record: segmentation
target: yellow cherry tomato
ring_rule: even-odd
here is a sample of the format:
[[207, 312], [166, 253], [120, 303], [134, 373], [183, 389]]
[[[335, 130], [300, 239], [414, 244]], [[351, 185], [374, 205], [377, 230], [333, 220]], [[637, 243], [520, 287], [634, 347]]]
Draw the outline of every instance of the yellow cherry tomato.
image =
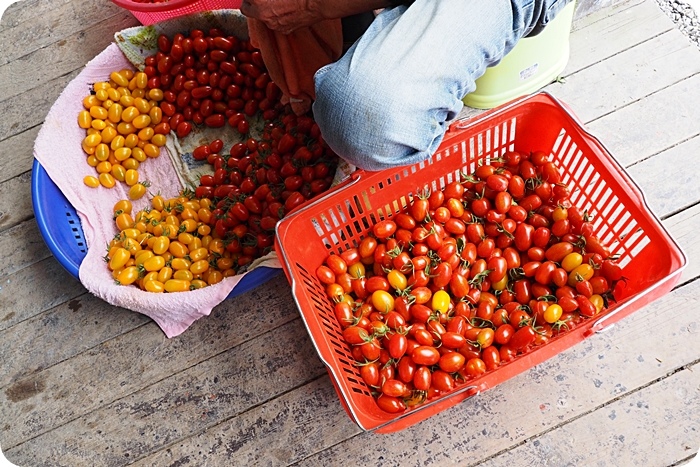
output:
[[205, 271], [209, 270], [210, 265], [207, 259], [200, 259], [202, 260], [194, 261], [190, 267], [190, 271], [195, 275], [204, 273]]
[[561, 306], [557, 304], [550, 304], [545, 310], [543, 315], [544, 319], [547, 323], [554, 323], [559, 320], [562, 315], [563, 311]]
[[123, 248], [117, 248], [115, 252], [112, 255], [108, 264], [110, 269], [114, 271], [115, 270], [123, 268], [131, 257], [131, 253]]
[[156, 280], [149, 280], [144, 283], [144, 289], [149, 292], [158, 293], [163, 293], [165, 290], [164, 283], [160, 281]]
[[125, 178], [125, 183], [129, 186], [134, 186], [138, 183], [139, 175], [137, 171], [133, 169], [129, 169], [126, 171]]
[[191, 261], [185, 258], [180, 258], [176, 257], [171, 260], [171, 266], [174, 271], [181, 270], [189, 270], [189, 269], [191, 265]]
[[191, 289], [193, 290], [200, 289], [209, 285], [208, 283], [200, 279], [195, 279], [191, 281]]
[[[129, 190], [129, 199], [136, 200], [142, 198], [146, 194], [148, 186], [151, 184], [147, 182], [141, 182], [131, 186]], [[126, 176], [125, 179], [126, 181]]]
[[98, 188], [96, 187], [100, 186], [100, 182], [98, 178], [93, 176], [85, 176], [83, 180], [84, 184], [89, 187], [94, 188]]
[[109, 173], [101, 173], [98, 178], [101, 185], [107, 188], [112, 188], [115, 186], [116, 182], [115, 178]]
[[194, 279], [194, 277], [193, 273], [189, 270], [183, 269], [178, 270], [174, 271], [172, 278], [178, 280], [183, 280], [190, 281]]
[[209, 252], [207, 248], [202, 247], [194, 250], [191, 250], [189, 254], [189, 258], [194, 262], [208, 258]]
[[91, 128], [92, 118], [89, 111], [85, 110], [81, 110], [79, 113], [78, 118], [78, 124], [80, 128], [86, 129]]
[[140, 275], [138, 266], [130, 266], [123, 269], [118, 275], [116, 281], [121, 285], [129, 285], [134, 283], [138, 279]]
[[133, 207], [131, 203], [128, 199], [123, 199], [114, 203], [114, 207], [112, 208], [112, 212], [116, 215], [124, 213], [131, 215], [131, 211]]
[[189, 291], [191, 283], [190, 281], [184, 280], [170, 279], [164, 283], [164, 288], [166, 292], [180, 292]]
[[564, 258], [561, 263], [562, 268], [568, 272], [570, 272], [577, 267], [582, 264], [583, 256], [579, 253], [574, 252], [567, 254]]
[[131, 215], [126, 212], [122, 212], [116, 216], [115, 221], [116, 226], [120, 230], [128, 229], [133, 227], [135, 223]]
[[146, 271], [150, 272], [154, 271], [158, 271], [166, 265], [165, 260], [162, 256], [158, 255], [154, 255], [154, 256], [148, 259], [143, 263], [143, 267], [144, 267]]
[[110, 73], [110, 79], [115, 82], [118, 86], [122, 86], [127, 87], [129, 84], [129, 80], [126, 76], [126, 74], [127, 73], [114, 71], [115, 72]]
[[593, 268], [590, 264], [584, 263], [574, 268], [569, 274], [568, 285], [574, 287], [575, 287], [576, 283], [582, 280], [590, 280], [593, 276], [595, 272]]
[[155, 237], [152, 247], [155, 254], [161, 255], [169, 250], [170, 243], [170, 239], [166, 236], [161, 236], [159, 237]]
[[[387, 275], [387, 279], [391, 287], [399, 291], [403, 291], [407, 286], [407, 279], [405, 275], [400, 271], [396, 269], [392, 269]], [[354, 263], [357, 264], [363, 264], [361, 263]]]
[[589, 297], [589, 301], [596, 307], [597, 312], [600, 312], [604, 307], [604, 300], [602, 296], [598, 294], [594, 294]]
[[[222, 273], [220, 271], [214, 270], [210, 270], [210, 272], [208, 276], [207, 277], [206, 281], [209, 285], [213, 285], [222, 281], [224, 277]], [[349, 295], [345, 294], [344, 295], [343, 300], [349, 299]]]
[[372, 293], [371, 297], [371, 301], [376, 310], [383, 314], [389, 313], [394, 310], [395, 306], [395, 302], [394, 298], [390, 293], [383, 290], [377, 290]]
[[433, 294], [431, 303], [433, 311], [441, 313], [445, 313], [449, 310], [450, 300], [450, 296], [446, 291], [442, 290], [438, 290]]
[[173, 269], [169, 266], [165, 266], [159, 271], [158, 272], [158, 278], [157, 276], [158, 281], [164, 283], [168, 280], [172, 278], [173, 274]]

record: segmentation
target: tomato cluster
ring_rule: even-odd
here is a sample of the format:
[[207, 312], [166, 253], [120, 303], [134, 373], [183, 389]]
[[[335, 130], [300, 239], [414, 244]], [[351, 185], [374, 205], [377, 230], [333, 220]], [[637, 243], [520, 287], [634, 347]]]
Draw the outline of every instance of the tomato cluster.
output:
[[612, 293], [623, 272], [608, 247], [595, 236], [590, 216], [571, 204], [569, 188], [562, 182], [560, 170], [545, 152], [520, 153], [513, 150], [438, 190], [419, 194], [406, 209], [373, 225], [370, 234], [355, 247], [327, 257], [315, 273], [335, 305], [334, 312], [366, 384], [373, 389], [379, 407], [388, 412], [400, 412], [443, 394], [536, 348], [603, 311], [614, 298]]
[[196, 199], [212, 202], [212, 215], [208, 222], [214, 237], [224, 241], [226, 251], [234, 261], [233, 270], [237, 271], [272, 250], [276, 222], [300, 204], [327, 190], [331, 186], [338, 158], [323, 140], [318, 126], [311, 115], [296, 116], [288, 106], [281, 103], [281, 90], [271, 79], [265, 67], [259, 50], [246, 41], [213, 28], [206, 32], [195, 29], [186, 34], [177, 34], [171, 39], [165, 35], [158, 36], [158, 52], [146, 59], [144, 71], [149, 89], [162, 89], [162, 99], [159, 103], [163, 116], [161, 124], [181, 138], [187, 137], [195, 124], [223, 130], [227, 124], [240, 134], [242, 140], [226, 149], [221, 138], [193, 149], [192, 158], [211, 164], [212, 173], [201, 176], [194, 193]]
[[261, 111], [265, 120], [273, 120], [281, 113], [281, 90], [271, 79], [265, 67], [260, 51], [252, 46], [250, 42], [231, 35], [225, 35], [220, 29], [211, 29], [207, 32], [193, 28], [186, 37], [183, 33], [175, 34], [172, 39], [162, 34], [157, 38], [158, 52], [146, 58], [144, 71], [147, 75], [149, 89], [163, 89], [163, 100], [160, 104], [164, 121], [181, 139], [191, 132], [193, 123], [214, 128], [224, 127], [228, 123], [245, 136], [250, 130], [249, 118]]
[[196, 198], [209, 198], [214, 204], [211, 226], [217, 238], [224, 239], [227, 251], [234, 254], [239, 268], [270, 251], [274, 242], [274, 231], [276, 223], [294, 208], [330, 188], [337, 163], [337, 157], [323, 141], [318, 126], [310, 116], [297, 116], [288, 110], [275, 121], [266, 122], [260, 140], [250, 137], [243, 142], [235, 143], [227, 152], [223, 152], [223, 143], [220, 139], [194, 149], [193, 157], [198, 160], [205, 160], [212, 165], [214, 173], [200, 176], [200, 184], [195, 191]]
[[111, 72], [109, 80], [94, 83], [92, 93], [83, 99], [83, 110], [78, 113], [78, 125], [87, 132], [81, 144], [83, 150], [87, 156], [87, 164], [94, 168], [98, 176], [86, 176], [83, 180], [86, 185], [93, 188], [100, 186], [111, 189], [118, 182], [126, 183], [130, 188], [131, 199], [138, 199], [145, 193], [148, 182], [139, 182], [138, 166], [149, 158], [157, 158], [160, 154], [160, 148], [165, 145], [166, 137], [161, 124], [162, 112], [157, 103], [162, 99], [162, 92], [156, 88], [146, 91], [147, 77], [145, 73], [124, 69]]
[[178, 197], [166, 199], [158, 194], [151, 199], [151, 206], [132, 214], [132, 202], [123, 198], [113, 206], [114, 221], [119, 233], [110, 241], [105, 259], [115, 281], [119, 285], [134, 285], [146, 291], [155, 293], [188, 291], [219, 283], [226, 277], [235, 275], [233, 257], [225, 249], [223, 240], [213, 237], [208, 222], [211, 216], [211, 201], [205, 198], [201, 200], [193, 199], [191, 193], [185, 192]]

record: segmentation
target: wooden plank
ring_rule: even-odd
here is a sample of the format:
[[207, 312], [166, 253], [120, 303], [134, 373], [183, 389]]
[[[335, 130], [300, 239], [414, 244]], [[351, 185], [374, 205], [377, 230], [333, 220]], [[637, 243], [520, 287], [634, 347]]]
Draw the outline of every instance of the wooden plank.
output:
[[593, 65], [567, 77], [564, 83], [554, 83], [548, 87], [548, 91], [571, 106], [580, 119], [587, 122], [605, 115], [686, 78], [700, 72], [700, 50], [690, 44], [685, 36], [675, 29], [632, 48], [621, 52], [604, 61]]
[[26, 22], [35, 21], [48, 13], [53, 9], [62, 9], [72, 0], [57, 0], [49, 2], [42, 0], [24, 0], [21, 2], [11, 2], [7, 7], [0, 19], [0, 32], [6, 29], [17, 28], [21, 23]]
[[680, 279], [680, 283], [684, 283], [692, 280], [700, 276], [700, 253], [700, 236], [696, 235], [700, 227], [700, 205], [696, 205], [663, 221], [664, 226], [666, 227], [671, 235], [684, 251], [689, 260], [688, 264]]
[[[288, 393], [282, 395], [263, 405], [256, 407], [193, 437], [171, 444], [167, 449], [163, 449], [134, 463], [135, 467], [191, 464], [196, 465], [289, 465], [301, 460], [310, 453], [342, 442], [360, 433], [359, 428], [351, 422], [342, 407], [327, 375]], [[372, 450], [375, 442], [380, 442], [384, 438], [380, 436], [368, 447]], [[361, 465], [353, 461], [344, 465]], [[265, 440], [263, 449], [261, 449], [261, 439]], [[403, 446], [408, 449], [412, 446], [407, 443]]]
[[621, 3], [575, 21], [570, 39], [570, 58], [562, 74], [565, 77], [599, 62], [603, 61], [620, 52], [642, 43], [674, 28], [673, 23], [664, 15], [659, 13], [659, 8], [654, 2], [646, 1]]
[[[205, 373], [197, 369], [204, 365], [208, 372], [228, 368], [242, 378], [252, 378], [245, 365], [233, 366], [224, 359], [216, 360], [216, 364], [201, 363], [298, 318], [285, 277], [277, 276], [268, 283], [232, 300], [227, 300], [215, 308], [211, 315], [194, 323], [187, 332], [173, 339], [167, 339], [154, 323], [141, 315], [112, 307], [89, 295], [81, 296], [77, 307], [74, 300], [44, 317], [38, 323], [24, 322], [10, 329], [12, 337], [5, 340], [0, 332], [0, 354], [15, 355], [17, 359], [2, 369], [0, 387], [5, 387], [0, 394], [0, 420], [14, 420], [13, 426], [0, 429], [0, 438], [5, 449], [60, 427], [52, 436], [60, 436], [65, 429], [62, 425], [170, 377], [177, 381], [183, 371], [193, 366], [197, 376]], [[258, 339], [257, 350], [262, 357], [253, 358], [255, 365], [265, 365], [275, 359], [268, 357], [270, 341], [268, 337]], [[287, 332], [302, 345], [303, 329], [297, 324]], [[229, 382], [219, 378], [209, 383], [223, 392], [228, 391]], [[156, 385], [151, 394], [184, 395]], [[293, 345], [278, 354], [281, 359], [291, 359]], [[40, 323], [59, 329], [53, 333], [46, 333]], [[241, 388], [263, 393], [262, 387], [252, 388], [238, 382]], [[35, 385], [43, 390], [39, 393], [21, 390]], [[313, 354], [313, 349], [305, 349], [302, 355], [307, 357]], [[303, 375], [305, 370], [297, 366], [291, 369]], [[192, 390], [199, 384], [196, 377], [192, 381]], [[29, 331], [42, 336], [25, 336]], [[109, 434], [113, 428], [105, 428], [104, 433]], [[115, 426], [123, 423], [111, 421]]]
[[[326, 372], [319, 359], [307, 357], [314, 352], [310, 340], [297, 339], [304, 331], [302, 321], [297, 318], [287, 325], [270, 331], [186, 370], [172, 375], [152, 386], [120, 399], [46, 434], [29, 440], [16, 448], [10, 448], [11, 438], [5, 451], [7, 457], [20, 465], [35, 465], [45, 462], [52, 457], [67, 465], [83, 465], [90, 462], [105, 465], [117, 465], [127, 459], [131, 461], [156, 451], [186, 434], [198, 433], [221, 420], [226, 420], [295, 388], [300, 382], [316, 379]], [[301, 414], [300, 419], [312, 419], [311, 414]]]
[[609, 465], [613, 466], [652, 465], [673, 465], [697, 452], [700, 440], [700, 364], [695, 364], [642, 389], [612, 402], [584, 416], [537, 437], [531, 438], [524, 443], [479, 465], [485, 467], [542, 465], [542, 458], [552, 465]]
[[[16, 134], [21, 133], [42, 123], [53, 104], [70, 81], [78, 74], [80, 70], [76, 70], [65, 75], [53, 79], [47, 83], [36, 88], [29, 92], [12, 97], [3, 102], [3, 119], [0, 119], [0, 142]], [[6, 159], [10, 155], [4, 154], [0, 156]]]
[[0, 141], [0, 183], [5, 182], [21, 174], [31, 170], [33, 162], [33, 146], [41, 126], [37, 125], [20, 133]]
[[51, 254], [41, 235], [35, 220], [31, 219], [0, 232], [0, 257], [4, 260], [0, 268], [0, 276], [5, 276], [13, 273], [23, 268], [49, 257]]
[[[133, 26], [140, 24], [132, 15], [113, 3], [100, 0], [86, 0], [80, 4], [65, 0], [61, 2], [50, 0], [29, 3], [23, 8], [8, 9], [2, 20], [4, 24], [6, 20], [8, 25], [0, 29], [0, 44], [21, 44], [21, 47], [4, 47], [0, 52], [0, 65], [14, 61], [27, 54], [48, 46], [53, 43], [68, 42], [69, 38], [73, 37], [76, 31], [84, 30], [111, 17], [120, 16], [130, 21], [123, 23]], [[80, 53], [78, 47], [74, 47], [75, 53]], [[113, 32], [104, 36], [112, 37]]]
[[6, 182], [0, 184], [0, 232], [30, 219], [34, 216], [31, 195], [31, 171], [22, 174]]
[[[678, 309], [691, 309], [700, 292], [700, 284], [696, 281], [674, 291], [621, 321], [609, 331], [595, 336], [498, 386], [435, 415], [429, 420], [397, 433], [382, 436], [371, 433], [363, 433], [319, 452], [309, 451], [309, 457], [303, 459], [303, 465], [376, 465], [381, 462], [392, 465], [444, 464], [449, 462], [473, 464], [518, 445], [527, 439], [561, 423], [581, 416], [612, 400], [646, 385], [652, 381], [696, 360], [700, 352], [700, 317], [693, 313], [679, 313]], [[196, 444], [182, 443], [169, 447], [174, 463], [188, 455], [196, 465], [195, 451], [207, 452], [209, 462], [226, 464], [226, 452], [209, 450], [221, 433], [210, 429], [211, 444], [204, 444], [204, 436], [197, 437]], [[267, 410], [259, 415], [263, 426], [270, 423], [275, 414]], [[303, 431], [289, 434], [291, 444], [302, 442]], [[299, 390], [298, 399], [317, 398]], [[250, 426], [242, 426], [241, 431], [251, 430]], [[656, 325], [656, 323], [674, 323], [670, 325]], [[317, 423], [325, 423], [322, 417]]]
[[698, 172], [692, 169], [697, 163], [697, 155], [700, 150], [700, 137], [695, 137], [664, 152], [654, 157], [649, 158], [628, 168], [627, 171], [644, 192], [650, 207], [655, 214], [662, 218], [696, 204], [700, 199], [700, 186]]
[[697, 123], [700, 118], [700, 97], [696, 91], [700, 85], [700, 75], [696, 75], [663, 89], [625, 107], [587, 124], [587, 129], [600, 140], [623, 166], [628, 166], [672, 147], [684, 141], [700, 135], [700, 127]]
[[54, 78], [83, 68], [86, 64], [105, 49], [114, 40], [111, 31], [119, 31], [134, 25], [134, 17], [126, 11], [120, 11], [114, 15], [96, 23], [91, 22], [92, 26], [68, 36], [62, 40], [47, 45], [12, 61], [0, 66], [0, 80], [7, 85], [0, 88], [0, 102], [25, 92], [29, 92]]
[[590, 17], [599, 19], [604, 16], [619, 14], [620, 11], [625, 8], [640, 2], [640, 0], [631, 1], [621, 0], [578, 0], [576, 6], [575, 21], [585, 21]]
[[[80, 282], [68, 273], [52, 256], [20, 270], [16, 273], [0, 277], [0, 331], [7, 329], [23, 321], [38, 315], [65, 302], [71, 302], [73, 307], [78, 306], [78, 301], [72, 301], [87, 292]], [[39, 286], [41, 293], [36, 293]]]
[[[113, 306], [87, 293], [55, 308], [0, 332], [0, 355], [13, 356], [4, 360], [0, 370], [0, 388], [4, 388], [29, 375], [80, 354], [91, 348], [122, 334], [150, 322], [149, 317]], [[164, 338], [157, 326], [153, 325], [149, 332]]]

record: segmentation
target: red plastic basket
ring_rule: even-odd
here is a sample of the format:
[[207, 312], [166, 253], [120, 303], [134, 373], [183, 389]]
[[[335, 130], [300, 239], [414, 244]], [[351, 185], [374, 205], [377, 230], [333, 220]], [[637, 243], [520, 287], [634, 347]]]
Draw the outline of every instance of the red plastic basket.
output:
[[[389, 432], [403, 429], [464, 399], [494, 386], [560, 353], [666, 293], [676, 284], [686, 263], [684, 254], [648, 207], [640, 190], [599, 141], [588, 133], [565, 106], [547, 93], [539, 93], [500, 107], [471, 120], [456, 122], [447, 133], [443, 143], [431, 160], [411, 166], [371, 173], [359, 171], [352, 178], [323, 197], [282, 220], [277, 227], [277, 249], [303, 320], [320, 357], [327, 367], [340, 399], [349, 415], [362, 429]], [[610, 246], [613, 253], [619, 255], [627, 285], [619, 283], [615, 291], [616, 304], [602, 314], [586, 321], [572, 330], [433, 401], [398, 415], [386, 413], [379, 408], [360, 375], [333, 312], [333, 305], [326, 295], [325, 289], [315, 276], [315, 270], [330, 252], [339, 253], [358, 244], [375, 222], [398, 213], [424, 188], [439, 189], [460, 177], [460, 172], [472, 173], [478, 163], [498, 157], [511, 150], [526, 152], [538, 150], [547, 151], [563, 170], [563, 180], [572, 191], [572, 203], [594, 215], [595, 233]]]
[[243, 0], [168, 0], [156, 3], [146, 3], [136, 2], [132, 0], [111, 0], [117, 5], [128, 10], [144, 25], [148, 25], [186, 15], [204, 11], [209, 11], [223, 9], [239, 9]]

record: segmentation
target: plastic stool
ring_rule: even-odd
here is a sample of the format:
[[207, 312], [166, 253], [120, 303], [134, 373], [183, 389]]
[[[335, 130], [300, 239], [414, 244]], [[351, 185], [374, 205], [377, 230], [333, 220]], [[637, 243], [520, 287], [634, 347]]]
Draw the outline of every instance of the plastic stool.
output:
[[555, 80], [564, 69], [569, 59], [569, 40], [576, 2], [571, 2], [536, 36], [523, 38], [516, 45], [496, 66], [488, 68], [483, 76], [476, 80], [476, 89], [462, 99], [465, 105], [478, 109], [490, 109], [517, 98], [535, 92]]

